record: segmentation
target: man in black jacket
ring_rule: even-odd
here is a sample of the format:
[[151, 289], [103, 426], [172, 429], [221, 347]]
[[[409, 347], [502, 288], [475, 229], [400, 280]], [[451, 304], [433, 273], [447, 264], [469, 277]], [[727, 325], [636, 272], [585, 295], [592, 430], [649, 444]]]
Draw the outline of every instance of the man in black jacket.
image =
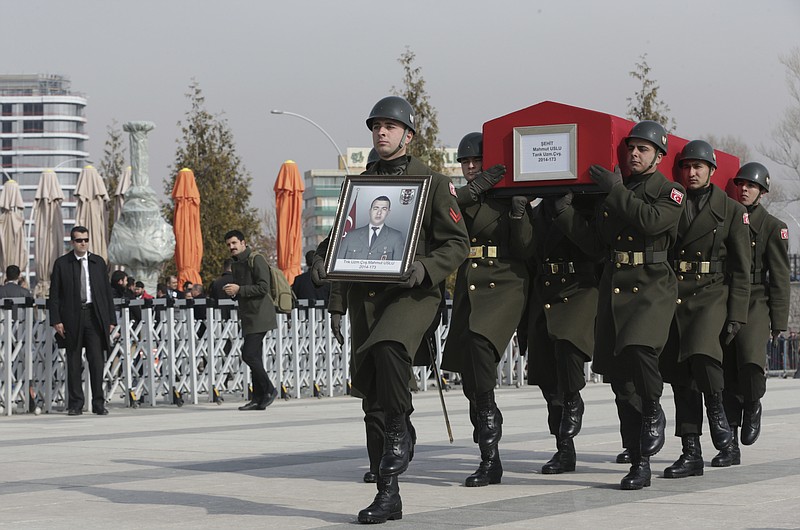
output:
[[110, 333], [116, 323], [116, 317], [111, 289], [106, 274], [106, 264], [102, 257], [88, 252], [89, 237], [87, 227], [75, 226], [70, 233], [74, 250], [55, 260], [51, 278], [49, 311], [51, 325], [66, 344], [67, 366], [68, 415], [81, 415], [85, 399], [82, 387], [82, 367], [81, 350], [85, 348], [92, 390], [92, 409], [95, 414], [102, 415], [108, 414], [105, 404], [103, 388], [104, 353], [111, 350]]

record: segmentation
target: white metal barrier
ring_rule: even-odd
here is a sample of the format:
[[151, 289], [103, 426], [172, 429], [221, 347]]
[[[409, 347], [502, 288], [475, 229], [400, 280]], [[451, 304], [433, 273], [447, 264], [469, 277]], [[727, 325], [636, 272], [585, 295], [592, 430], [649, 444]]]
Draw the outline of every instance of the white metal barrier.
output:
[[[249, 396], [250, 373], [241, 358], [242, 339], [234, 301], [154, 299], [150, 300], [116, 301], [118, 324], [111, 333], [112, 347], [105, 362], [105, 399], [123, 398], [130, 407], [222, 401], [227, 396], [243, 399]], [[43, 299], [2, 299], [0, 316], [0, 415], [39, 410], [46, 412], [66, 406], [65, 350], [58, 348]], [[343, 318], [342, 332], [345, 337], [345, 347], [341, 347], [332, 336], [326, 310], [321, 305], [316, 307], [300, 306], [287, 315], [278, 314], [278, 328], [268, 333], [264, 341], [264, 362], [270, 378], [286, 398], [321, 397], [349, 393], [350, 374], [349, 321]], [[521, 386], [524, 377], [525, 364], [514, 339], [505, 352], [498, 367], [498, 385]], [[431, 367], [414, 367], [419, 390], [424, 391], [435, 384]], [[440, 364], [448, 327], [441, 323], [435, 333], [436, 363]], [[88, 376], [83, 374], [88, 398]]]

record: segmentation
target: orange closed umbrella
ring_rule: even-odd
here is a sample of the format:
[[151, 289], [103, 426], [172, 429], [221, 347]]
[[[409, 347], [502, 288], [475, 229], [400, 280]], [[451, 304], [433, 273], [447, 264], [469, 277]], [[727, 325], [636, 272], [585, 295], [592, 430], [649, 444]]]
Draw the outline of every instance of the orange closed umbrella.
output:
[[302, 240], [302, 195], [305, 188], [298, 168], [295, 162], [288, 159], [281, 167], [274, 186], [276, 197], [277, 232], [277, 258], [278, 268], [282, 270], [289, 283], [293, 283], [295, 277], [301, 274]]
[[172, 193], [175, 206], [173, 225], [176, 240], [174, 257], [178, 271], [179, 286], [187, 281], [193, 283], [203, 283], [199, 272], [203, 255], [203, 246], [200, 222], [200, 196], [192, 169], [184, 168], [179, 171]]

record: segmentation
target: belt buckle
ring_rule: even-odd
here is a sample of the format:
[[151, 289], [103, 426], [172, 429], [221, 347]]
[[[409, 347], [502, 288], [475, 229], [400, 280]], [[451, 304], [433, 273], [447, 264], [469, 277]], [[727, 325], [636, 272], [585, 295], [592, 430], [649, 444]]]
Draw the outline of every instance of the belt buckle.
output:
[[625, 252], [615, 251], [615, 262], [621, 264], [631, 264], [631, 261], [629, 252]]
[[678, 268], [680, 272], [691, 272], [693, 268], [693, 263], [691, 262], [683, 261], [679, 261], [679, 266]]
[[496, 258], [497, 256], [497, 247], [495, 246], [490, 246], [486, 247], [486, 257], [491, 258]]
[[549, 269], [549, 273], [554, 275], [558, 274], [559, 268], [559, 264], [555, 263], [548, 263]]
[[483, 256], [483, 249], [482, 245], [477, 247], [470, 247], [468, 258], [482, 258]]
[[710, 273], [710, 267], [711, 263], [709, 262], [700, 262], [699, 265], [697, 273], [706, 274]]

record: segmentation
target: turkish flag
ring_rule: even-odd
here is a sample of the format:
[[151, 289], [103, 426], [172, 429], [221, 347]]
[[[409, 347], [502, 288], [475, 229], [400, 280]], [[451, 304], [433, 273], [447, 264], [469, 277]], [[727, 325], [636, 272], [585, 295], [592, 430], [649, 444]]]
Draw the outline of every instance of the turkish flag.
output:
[[356, 221], [356, 213], [357, 191], [353, 200], [352, 205], [346, 219], [342, 232], [342, 238], [346, 237], [347, 233], [354, 228]]

